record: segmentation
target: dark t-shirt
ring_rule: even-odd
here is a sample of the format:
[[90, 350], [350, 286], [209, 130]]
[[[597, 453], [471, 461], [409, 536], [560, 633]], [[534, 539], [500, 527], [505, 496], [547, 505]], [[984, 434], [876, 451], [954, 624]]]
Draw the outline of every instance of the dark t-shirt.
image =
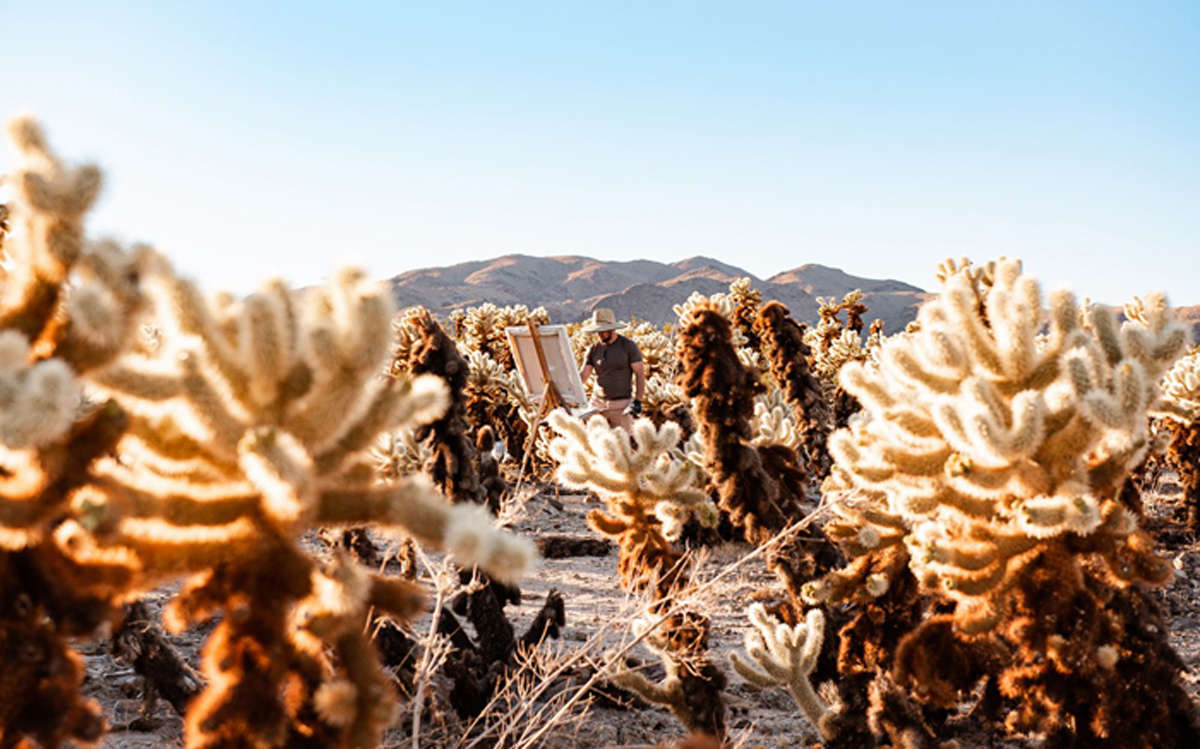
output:
[[588, 351], [584, 363], [592, 366], [596, 373], [601, 393], [606, 400], [620, 400], [632, 398], [632, 375], [631, 364], [642, 361], [643, 357], [636, 344], [628, 338], [618, 335], [613, 344], [596, 343]]

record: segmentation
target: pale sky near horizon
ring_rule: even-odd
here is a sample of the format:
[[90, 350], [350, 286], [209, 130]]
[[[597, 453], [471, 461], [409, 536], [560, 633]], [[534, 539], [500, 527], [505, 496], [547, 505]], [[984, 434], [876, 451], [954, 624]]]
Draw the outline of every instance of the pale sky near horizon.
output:
[[[763, 277], [815, 262], [862, 276], [900, 279], [931, 290], [936, 263], [946, 256], [1019, 257], [1045, 284], [1113, 303], [1159, 288], [1178, 304], [1200, 304], [1200, 1], [753, 2], [194, 2], [39, 2], [4, 3], [0, 17], [0, 117], [27, 110], [41, 117], [60, 153], [104, 166], [107, 188], [89, 227], [95, 232], [155, 244], [207, 287], [248, 291], [271, 273], [309, 285], [346, 260], [362, 262], [375, 277], [514, 253], [671, 261], [707, 255]], [[3, 149], [0, 170], [11, 166], [11, 150]]]

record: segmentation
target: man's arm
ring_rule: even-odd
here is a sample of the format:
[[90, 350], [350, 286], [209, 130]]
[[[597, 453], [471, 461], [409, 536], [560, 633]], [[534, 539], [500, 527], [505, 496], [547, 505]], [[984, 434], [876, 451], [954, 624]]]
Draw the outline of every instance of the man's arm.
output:
[[634, 399], [640, 401], [644, 399], [645, 383], [645, 367], [643, 361], [637, 361], [630, 365], [633, 372], [635, 382]]
[[588, 380], [592, 373], [592, 366], [590, 363], [583, 366], [579, 373], [581, 380], [586, 387]]

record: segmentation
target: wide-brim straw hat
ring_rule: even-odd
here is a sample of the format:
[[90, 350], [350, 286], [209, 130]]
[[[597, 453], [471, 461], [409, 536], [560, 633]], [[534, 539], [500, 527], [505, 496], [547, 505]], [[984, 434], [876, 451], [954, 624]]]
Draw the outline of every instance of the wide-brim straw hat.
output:
[[607, 331], [614, 331], [626, 326], [622, 323], [617, 322], [614, 314], [612, 310], [608, 308], [597, 308], [593, 313], [592, 319], [584, 324], [582, 330], [588, 333], [597, 333]]

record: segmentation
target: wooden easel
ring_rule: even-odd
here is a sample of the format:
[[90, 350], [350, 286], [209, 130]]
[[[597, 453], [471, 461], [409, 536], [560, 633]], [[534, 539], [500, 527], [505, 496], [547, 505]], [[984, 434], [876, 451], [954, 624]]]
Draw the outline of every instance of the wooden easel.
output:
[[565, 405], [559, 392], [552, 379], [537, 324], [531, 316], [527, 320], [527, 324], [537, 358], [540, 371], [544, 382], [544, 386], [538, 413], [530, 428], [515, 491], [520, 490], [531, 453], [536, 442], [538, 432], [546, 417], [554, 410]]

